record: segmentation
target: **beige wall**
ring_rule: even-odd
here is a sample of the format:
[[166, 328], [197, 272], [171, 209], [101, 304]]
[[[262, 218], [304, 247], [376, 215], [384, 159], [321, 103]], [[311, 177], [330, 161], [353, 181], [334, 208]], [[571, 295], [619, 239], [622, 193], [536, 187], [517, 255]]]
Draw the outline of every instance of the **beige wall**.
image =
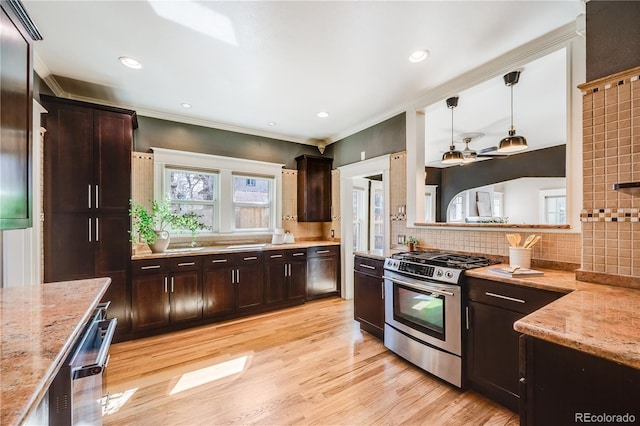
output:
[[583, 236], [583, 270], [601, 274], [640, 277], [640, 225], [639, 221], [640, 195], [632, 195], [612, 189], [613, 184], [623, 182], [640, 182], [640, 67], [629, 71], [595, 81], [581, 86], [583, 97], [583, 209], [581, 213]]

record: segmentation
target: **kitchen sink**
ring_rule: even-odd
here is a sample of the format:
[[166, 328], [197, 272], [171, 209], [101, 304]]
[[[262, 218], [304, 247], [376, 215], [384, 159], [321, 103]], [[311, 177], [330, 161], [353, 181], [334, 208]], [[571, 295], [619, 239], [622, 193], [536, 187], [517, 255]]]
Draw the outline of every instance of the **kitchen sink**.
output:
[[235, 245], [231, 245], [226, 247], [226, 249], [246, 249], [263, 248], [267, 246], [269, 244], [263, 243], [261, 244], [251, 244]]
[[168, 249], [164, 251], [166, 252], [172, 253], [187, 252], [193, 252], [202, 250], [205, 247], [189, 247], [185, 248], [178, 248]]

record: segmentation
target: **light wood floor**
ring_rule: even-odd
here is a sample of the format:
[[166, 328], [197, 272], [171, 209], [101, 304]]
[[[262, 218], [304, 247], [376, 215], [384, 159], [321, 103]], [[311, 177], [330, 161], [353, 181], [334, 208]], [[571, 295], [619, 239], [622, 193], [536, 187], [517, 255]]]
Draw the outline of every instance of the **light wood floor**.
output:
[[[235, 424], [282, 425], [376, 425], [380, 424], [435, 425], [518, 425], [518, 415], [471, 391], [462, 392], [434, 378], [388, 351], [379, 340], [360, 330], [357, 322], [353, 321], [353, 303], [339, 298], [331, 298], [276, 312], [246, 319], [202, 327], [146, 339], [111, 345], [111, 358], [105, 379], [111, 398], [107, 413], [103, 418], [105, 425], [212, 425]], [[179, 392], [177, 388], [190, 381], [193, 387]]]

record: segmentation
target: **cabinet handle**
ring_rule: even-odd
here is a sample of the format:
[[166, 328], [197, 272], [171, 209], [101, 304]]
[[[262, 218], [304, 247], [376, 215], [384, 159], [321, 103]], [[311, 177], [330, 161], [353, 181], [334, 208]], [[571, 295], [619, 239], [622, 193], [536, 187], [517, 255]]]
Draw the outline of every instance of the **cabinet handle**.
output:
[[96, 220], [95, 227], [95, 241], [98, 242], [99, 242], [99, 218], [96, 217], [95, 222]]
[[236, 283], [239, 284], [240, 280], [240, 269], [236, 269], [236, 275], [237, 279]]
[[142, 270], [159, 269], [160, 267], [160, 265], [150, 265], [148, 266], [143, 266], [139, 268]]
[[88, 220], [88, 241], [91, 242], [92, 242], [92, 220], [90, 217]]
[[514, 298], [498, 294], [490, 292], [485, 292], [486, 295], [489, 296], [501, 299], [510, 301], [524, 304], [525, 302], [526, 304], [525, 300]]
[[320, 250], [316, 251], [317, 254], [321, 254], [328, 253], [331, 251], [329, 250]]
[[175, 292], [174, 291], [174, 277], [171, 277], [171, 293]]
[[278, 254], [274, 255], [270, 255], [270, 258], [281, 258], [284, 256], [281, 254]]
[[97, 185], [95, 185], [95, 208], [99, 208], [99, 194], [98, 196], [99, 190], [99, 186]]
[[291, 277], [291, 264], [288, 264], [288, 276]]
[[384, 290], [384, 281], [382, 281], [381, 284], [381, 299], [383, 300], [385, 299]]
[[253, 256], [251, 257], [246, 257], [245, 256], [244, 261], [257, 260], [257, 257]]
[[364, 264], [360, 264], [359, 266], [363, 268], [369, 269], [372, 270], [376, 270], [376, 267]]
[[285, 277], [289, 276], [287, 274], [287, 264], [284, 264], [284, 275]]
[[91, 190], [91, 186], [89, 183], [88, 188], [88, 208], [91, 209], [92, 207], [92, 197]]
[[293, 256], [303, 256], [307, 253], [303, 252], [299, 252], [297, 253], [293, 253]]
[[470, 310], [468, 306], [465, 309], [466, 328], [468, 330], [470, 330]]
[[195, 265], [195, 262], [186, 262], [182, 263], [178, 263], [179, 268], [180, 267], [185, 266], [191, 266]]
[[235, 279], [235, 270], [230, 271], [232, 272], [232, 284], [235, 284], [236, 280]]
[[164, 278], [164, 290], [166, 294], [168, 291], [168, 280], [166, 275]]
[[217, 260], [212, 260], [211, 263], [225, 263], [229, 260], [225, 259], [215, 259]]

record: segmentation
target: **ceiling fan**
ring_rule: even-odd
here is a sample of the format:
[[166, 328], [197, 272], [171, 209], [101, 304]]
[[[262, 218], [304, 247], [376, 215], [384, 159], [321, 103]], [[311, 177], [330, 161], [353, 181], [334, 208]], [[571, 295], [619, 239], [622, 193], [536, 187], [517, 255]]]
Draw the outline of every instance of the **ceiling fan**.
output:
[[[508, 155], [497, 153], [498, 147], [496, 146], [484, 148], [478, 151], [474, 150], [469, 147], [469, 143], [470, 143], [474, 140], [482, 138], [485, 135], [482, 133], [466, 133], [458, 136], [462, 141], [465, 145], [465, 149], [461, 151], [463, 156], [463, 162], [468, 163], [472, 162], [479, 158], [485, 157], [496, 158], [504, 158]], [[496, 152], [496, 155], [491, 153]]]

